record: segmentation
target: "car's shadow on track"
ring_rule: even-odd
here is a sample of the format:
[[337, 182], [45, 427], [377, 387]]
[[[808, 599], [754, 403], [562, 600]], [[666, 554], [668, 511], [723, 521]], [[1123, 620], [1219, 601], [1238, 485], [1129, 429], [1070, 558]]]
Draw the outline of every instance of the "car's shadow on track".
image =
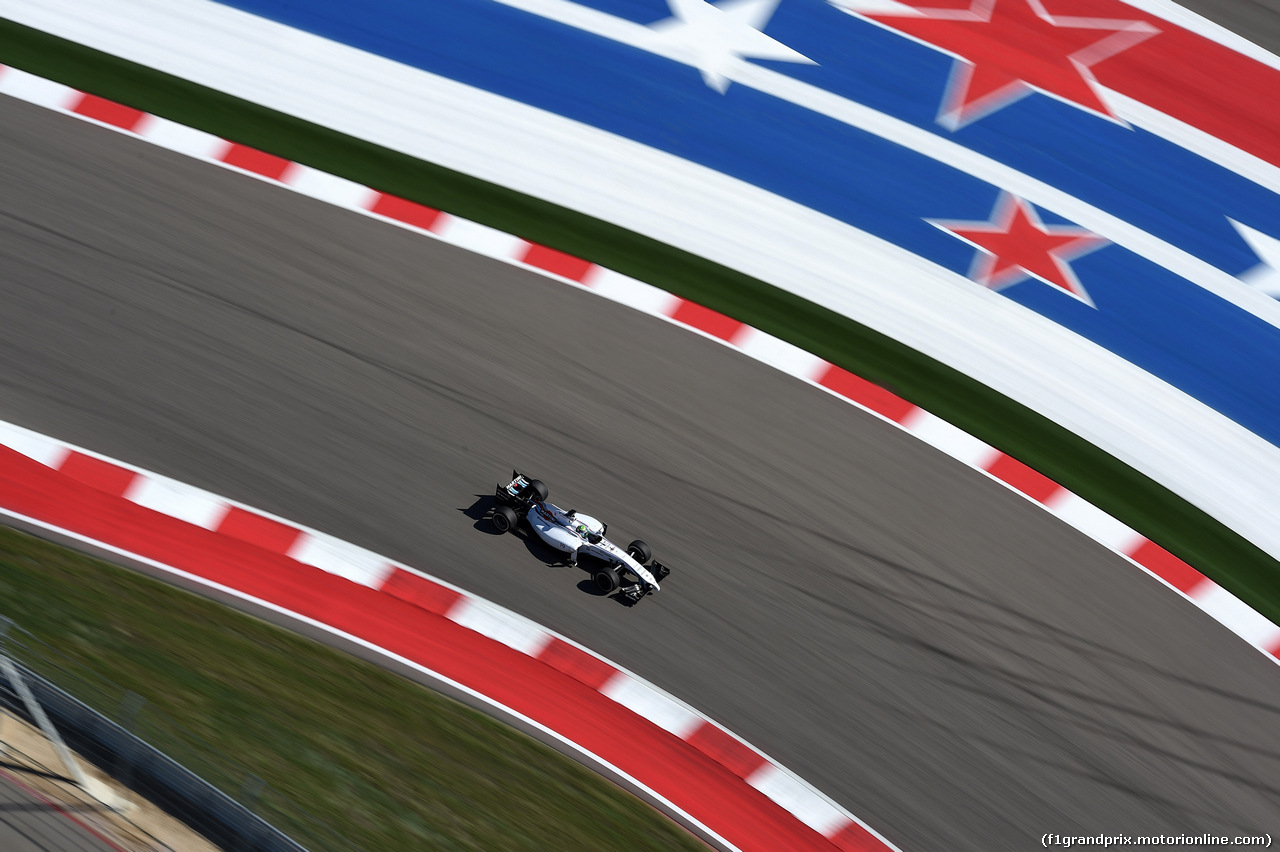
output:
[[636, 603], [620, 593], [615, 593], [608, 595], [600, 589], [596, 582], [591, 578], [582, 580], [578, 584], [578, 590], [595, 597], [609, 597], [617, 604], [626, 608], [632, 608]]
[[490, 535], [502, 535], [493, 524], [490, 519], [490, 514], [497, 503], [493, 495], [473, 495], [477, 498], [470, 506], [459, 509], [463, 514], [474, 521], [473, 528]]
[[[597, 585], [591, 576], [596, 563], [586, 559], [576, 567], [565, 561], [564, 554], [544, 542], [522, 524], [508, 534], [524, 543], [527, 552], [549, 568], [575, 567], [587, 575], [576, 585], [579, 590], [594, 597], [610, 597], [620, 605], [628, 608], [634, 604], [620, 594], [606, 595]], [[489, 517], [496, 504], [495, 496], [479, 494], [470, 506], [459, 508], [460, 512], [473, 521], [473, 528], [487, 535], [502, 536]]]

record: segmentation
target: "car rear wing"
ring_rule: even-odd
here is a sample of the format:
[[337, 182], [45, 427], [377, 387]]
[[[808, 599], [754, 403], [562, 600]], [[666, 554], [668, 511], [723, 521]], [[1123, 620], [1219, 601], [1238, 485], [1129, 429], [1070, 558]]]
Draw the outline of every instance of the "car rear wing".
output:
[[495, 499], [499, 505], [516, 505], [526, 500], [531, 479], [513, 469], [511, 482], [505, 486], [498, 484], [495, 488]]

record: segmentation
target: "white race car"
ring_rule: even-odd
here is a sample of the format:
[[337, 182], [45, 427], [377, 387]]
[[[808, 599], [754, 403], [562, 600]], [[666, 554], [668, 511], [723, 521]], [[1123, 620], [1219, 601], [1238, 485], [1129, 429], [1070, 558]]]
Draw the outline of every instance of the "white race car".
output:
[[544, 483], [513, 471], [512, 481], [505, 486], [497, 485], [491, 521], [501, 534], [514, 530], [522, 520], [548, 545], [567, 554], [566, 560], [575, 566], [582, 555], [600, 563], [592, 573], [599, 590], [607, 594], [618, 592], [632, 604], [660, 588], [659, 584], [670, 572], [667, 567], [652, 559], [651, 549], [644, 541], [632, 541], [624, 551], [605, 537], [607, 525], [592, 517], [573, 510], [566, 511], [548, 501], [548, 489]]

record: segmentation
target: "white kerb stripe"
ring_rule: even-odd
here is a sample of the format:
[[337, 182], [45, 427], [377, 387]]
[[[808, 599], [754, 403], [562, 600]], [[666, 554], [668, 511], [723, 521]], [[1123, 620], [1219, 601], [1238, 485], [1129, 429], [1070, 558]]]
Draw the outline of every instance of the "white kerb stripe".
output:
[[1123, 554], [1132, 554], [1147, 538], [1074, 493], [1061, 489], [1050, 497], [1045, 506], [1051, 512], [1060, 519], [1104, 546]]
[[797, 378], [810, 379], [818, 369], [827, 365], [823, 359], [796, 346], [752, 327], [747, 327], [734, 338], [734, 345], [745, 354], [786, 374]]
[[524, 240], [494, 228], [447, 214], [441, 214], [431, 229], [439, 238], [448, 243], [488, 257], [500, 259], [510, 259], [527, 244]]
[[917, 408], [902, 422], [902, 426], [915, 437], [931, 445], [960, 462], [979, 469], [984, 469], [1000, 455], [1000, 451], [935, 415]]
[[0, 443], [38, 462], [56, 469], [64, 462], [71, 451], [63, 444], [53, 439], [12, 424], [0, 422]]
[[0, 92], [30, 103], [59, 110], [69, 110], [79, 93], [69, 87], [6, 65], [4, 72], [0, 76]]
[[299, 193], [339, 207], [368, 212], [368, 206], [379, 195], [376, 191], [356, 182], [324, 172], [314, 168], [295, 163], [284, 175], [286, 184]]
[[551, 634], [534, 622], [504, 608], [483, 599], [466, 596], [453, 605], [446, 617], [462, 626], [472, 630], [530, 656], [537, 656], [552, 639]]
[[294, 542], [287, 554], [292, 559], [371, 588], [380, 588], [393, 569], [388, 560], [376, 553], [325, 534], [304, 532]]
[[605, 269], [591, 277], [591, 290], [599, 295], [647, 314], [665, 317], [675, 310], [681, 300], [679, 297], [646, 283], [614, 271]]
[[639, 679], [619, 671], [600, 689], [601, 693], [665, 730], [681, 739], [686, 739], [706, 722], [703, 717], [668, 694]]
[[745, 780], [749, 784], [813, 829], [825, 837], [831, 837], [851, 822], [848, 816], [830, 801], [805, 782], [775, 764], [765, 763]]
[[213, 161], [216, 153], [225, 148], [226, 142], [215, 135], [183, 125], [173, 121], [154, 116], [139, 135], [153, 144], [194, 158]]
[[1194, 603], [1246, 641], [1266, 649], [1273, 648], [1280, 639], [1280, 628], [1271, 622], [1227, 590], [1210, 581], [1204, 581], [1194, 589], [1192, 599]]
[[228, 510], [228, 503], [217, 495], [172, 479], [149, 474], [137, 475], [124, 494], [124, 498], [147, 508], [209, 530], [216, 529]]

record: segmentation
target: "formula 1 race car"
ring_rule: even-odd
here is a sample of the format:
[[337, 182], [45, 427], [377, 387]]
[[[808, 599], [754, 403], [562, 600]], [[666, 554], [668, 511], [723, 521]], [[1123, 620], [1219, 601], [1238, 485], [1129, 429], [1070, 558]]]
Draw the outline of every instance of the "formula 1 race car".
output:
[[542, 481], [530, 478], [513, 470], [511, 482], [505, 486], [498, 485], [495, 490], [496, 504], [489, 518], [501, 534], [514, 530], [522, 520], [548, 545], [567, 554], [566, 561], [577, 566], [579, 557], [584, 556], [599, 564], [592, 572], [598, 588], [606, 594], [619, 593], [633, 605], [647, 595], [660, 589], [659, 583], [669, 575], [669, 568], [652, 559], [650, 547], [641, 540], [632, 541], [625, 550], [606, 539], [607, 525], [592, 517], [573, 510], [566, 511], [548, 501], [548, 489]]

